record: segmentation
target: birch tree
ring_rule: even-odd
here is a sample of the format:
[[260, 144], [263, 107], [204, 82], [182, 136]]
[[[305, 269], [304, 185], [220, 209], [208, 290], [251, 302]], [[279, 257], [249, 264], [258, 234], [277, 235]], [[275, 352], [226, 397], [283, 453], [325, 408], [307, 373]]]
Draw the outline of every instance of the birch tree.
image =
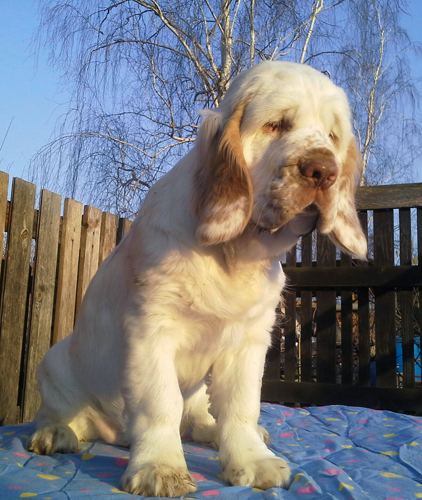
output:
[[349, 41], [340, 57], [339, 80], [348, 93], [352, 104], [355, 131], [363, 158], [363, 169], [362, 184], [376, 184], [410, 180], [412, 176], [412, 166], [421, 154], [421, 131], [416, 114], [418, 110], [416, 106], [418, 95], [412, 81], [411, 69], [408, 57], [410, 50], [419, 55], [419, 48], [410, 42], [406, 33], [400, 26], [399, 18], [402, 13], [400, 2], [382, 2], [378, 0], [356, 0], [348, 5], [348, 19], [353, 20], [348, 26], [346, 39], [358, 41], [354, 46]]

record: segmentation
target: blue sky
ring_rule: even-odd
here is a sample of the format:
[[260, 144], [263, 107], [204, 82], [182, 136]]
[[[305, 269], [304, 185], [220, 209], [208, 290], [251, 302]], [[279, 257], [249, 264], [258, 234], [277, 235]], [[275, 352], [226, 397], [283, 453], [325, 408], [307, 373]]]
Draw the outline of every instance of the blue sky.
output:
[[20, 0], [16, 2], [8, 2], [4, 1], [0, 3], [0, 65], [1, 69], [0, 86], [0, 146], [10, 124], [10, 129], [0, 152], [0, 169], [9, 172], [12, 176], [27, 177], [26, 173], [29, 161], [39, 148], [48, 142], [58, 117], [66, 111], [66, 103], [70, 98], [61, 91], [58, 73], [49, 68], [46, 53], [42, 53], [37, 62], [34, 56], [34, 48], [31, 44], [31, 39], [38, 23], [37, 4], [34, 0]]
[[[1, 69], [0, 84], [0, 147], [10, 124], [10, 129], [0, 152], [0, 170], [9, 172], [11, 176], [28, 178], [28, 166], [30, 158], [44, 145], [48, 142], [53, 132], [57, 119], [66, 112], [69, 96], [62, 88], [59, 81], [59, 74], [48, 66], [47, 51], [40, 53], [37, 62], [34, 56], [34, 48], [30, 42], [38, 23], [37, 2], [33, 0], [20, 0], [16, 2], [10, 2], [3, 0], [0, 4], [0, 65]], [[413, 40], [422, 42], [422, 2], [418, 0], [410, 0], [409, 5], [409, 16], [404, 16], [404, 24]], [[414, 76], [420, 79], [418, 86], [422, 95], [422, 61], [414, 61]], [[415, 181], [422, 181], [422, 158], [421, 165], [417, 170]]]

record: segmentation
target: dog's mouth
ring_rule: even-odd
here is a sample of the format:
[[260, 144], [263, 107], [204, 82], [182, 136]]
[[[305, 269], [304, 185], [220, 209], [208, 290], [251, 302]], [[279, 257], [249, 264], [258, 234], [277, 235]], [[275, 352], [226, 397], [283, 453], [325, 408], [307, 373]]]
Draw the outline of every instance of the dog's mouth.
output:
[[273, 234], [290, 224], [295, 224], [299, 220], [306, 220], [306, 230], [300, 232], [302, 237], [317, 228], [321, 233], [326, 233], [330, 231], [337, 211], [334, 207], [334, 196], [327, 200], [325, 196], [314, 195], [307, 203], [296, 203], [291, 206], [279, 206], [275, 203], [269, 203], [267, 212], [262, 212], [260, 217], [255, 220], [252, 215], [252, 222], [260, 233], [266, 232], [270, 234]]
[[313, 231], [318, 225], [321, 213], [318, 207], [315, 203], [311, 203], [309, 206], [305, 207], [305, 209], [287, 220], [284, 223], [276, 225], [266, 224], [265, 221], [261, 220], [257, 223], [252, 220], [252, 222], [257, 229], [259, 233], [266, 233], [273, 234], [280, 230], [284, 228], [289, 224], [294, 224], [299, 218], [303, 226], [303, 221], [305, 220], [308, 222], [304, 226], [304, 230], [299, 232], [301, 237]]

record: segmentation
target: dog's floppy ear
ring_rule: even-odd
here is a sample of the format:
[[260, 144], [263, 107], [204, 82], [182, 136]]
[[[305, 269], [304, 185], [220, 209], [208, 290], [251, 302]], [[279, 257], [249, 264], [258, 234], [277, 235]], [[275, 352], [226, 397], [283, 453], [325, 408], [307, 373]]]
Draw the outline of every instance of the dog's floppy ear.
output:
[[367, 241], [360, 224], [356, 210], [355, 201], [355, 193], [361, 170], [362, 158], [357, 148], [355, 138], [352, 138], [349, 144], [346, 158], [343, 164], [342, 173], [337, 182], [339, 182], [339, 190], [338, 211], [333, 225], [328, 235], [335, 245], [343, 251], [351, 255], [365, 261], [367, 253]]
[[253, 205], [253, 195], [251, 181], [244, 156], [240, 133], [240, 126], [245, 104], [241, 102], [235, 109], [222, 131], [221, 129], [221, 112], [215, 112], [205, 116], [200, 129], [198, 140], [198, 169], [195, 180], [196, 202], [196, 213], [199, 223], [196, 233], [197, 238], [202, 245], [213, 245], [229, 241], [242, 233], [250, 219]]

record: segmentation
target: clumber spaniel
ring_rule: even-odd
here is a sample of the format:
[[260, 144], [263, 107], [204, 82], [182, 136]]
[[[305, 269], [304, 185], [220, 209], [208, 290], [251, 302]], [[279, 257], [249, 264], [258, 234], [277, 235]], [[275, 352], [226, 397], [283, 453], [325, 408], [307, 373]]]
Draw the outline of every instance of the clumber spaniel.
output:
[[[129, 233], [101, 266], [86, 292], [73, 334], [52, 347], [37, 370], [42, 402], [36, 417], [37, 429], [26, 448], [40, 454], [77, 451], [78, 441], [100, 438], [111, 444], [130, 445], [130, 461], [122, 479], [123, 490], [137, 495], [177, 497], [196, 491], [196, 485], [188, 472], [179, 435], [190, 427], [195, 441], [218, 446], [224, 479], [231, 484], [262, 488], [289, 487], [290, 470], [286, 462], [266, 447], [266, 431], [257, 425], [264, 362], [277, 305], [285, 280], [278, 257], [315, 226], [330, 237], [338, 247], [361, 259], [366, 257], [366, 242], [355, 211], [354, 194], [361, 163], [352, 131], [347, 96], [324, 75], [308, 66], [284, 62], [264, 62], [236, 77], [219, 109], [205, 112], [195, 148], [152, 187]], [[204, 379], [211, 370], [213, 379], [207, 389]]]

